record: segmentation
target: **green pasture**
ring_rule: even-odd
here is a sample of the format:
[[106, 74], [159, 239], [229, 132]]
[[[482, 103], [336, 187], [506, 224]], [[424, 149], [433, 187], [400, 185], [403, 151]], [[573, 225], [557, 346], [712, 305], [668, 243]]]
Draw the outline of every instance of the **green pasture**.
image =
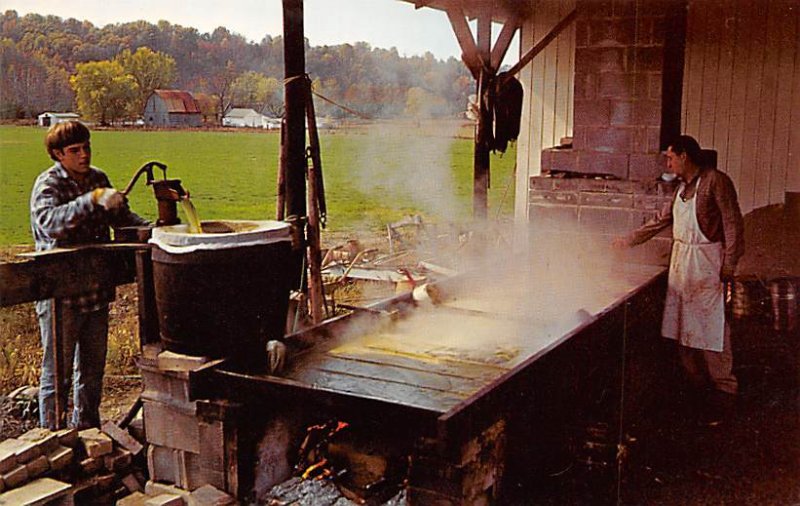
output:
[[[467, 221], [471, 214], [472, 168], [472, 141], [467, 138], [455, 138], [456, 128], [446, 123], [436, 124], [380, 124], [354, 129], [322, 131], [320, 140], [329, 216], [329, 230], [355, 232], [361, 230], [376, 231], [407, 214], [420, 214], [428, 221]], [[189, 191], [202, 219], [273, 219], [275, 214], [276, 174], [279, 152], [279, 134], [275, 132], [219, 131], [96, 131], [92, 133], [93, 165], [105, 170], [116, 187], [123, 188], [138, 167], [153, 159], [168, 164], [168, 177], [181, 179]], [[31, 243], [28, 206], [31, 187], [36, 176], [52, 164], [43, 148], [44, 129], [34, 127], [0, 126], [0, 245]], [[513, 212], [513, 171], [515, 154], [512, 147], [504, 156], [492, 156], [492, 185], [490, 196], [490, 217]], [[150, 189], [141, 180], [130, 196], [131, 206], [136, 212], [150, 219], [156, 218], [156, 205]]]

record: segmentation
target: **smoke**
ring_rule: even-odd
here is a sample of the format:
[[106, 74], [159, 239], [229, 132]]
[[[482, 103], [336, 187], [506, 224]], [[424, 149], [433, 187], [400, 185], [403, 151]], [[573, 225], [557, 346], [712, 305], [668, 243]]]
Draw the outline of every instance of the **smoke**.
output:
[[433, 122], [378, 123], [367, 129], [354, 169], [357, 188], [369, 195], [400, 206], [417, 208], [430, 215], [451, 220], [464, 213], [456, 198], [456, 184], [451, 165], [451, 147], [459, 127], [458, 122], [437, 121]]
[[461, 253], [463, 265], [469, 267], [459, 278], [441, 284], [442, 300], [437, 304], [429, 300], [420, 300], [419, 307], [397, 321], [387, 320], [377, 328], [368, 325], [355, 327], [340, 335], [341, 345], [331, 353], [399, 355], [415, 359], [423, 363], [457, 363], [509, 369], [548, 347], [613, 306], [635, 286], [657, 272], [658, 268], [624, 265], [610, 247], [610, 238], [563, 223], [545, 230], [532, 226], [529, 248], [513, 252], [495, 239], [501, 234], [492, 235], [488, 228], [474, 234], [472, 247], [464, 247]]

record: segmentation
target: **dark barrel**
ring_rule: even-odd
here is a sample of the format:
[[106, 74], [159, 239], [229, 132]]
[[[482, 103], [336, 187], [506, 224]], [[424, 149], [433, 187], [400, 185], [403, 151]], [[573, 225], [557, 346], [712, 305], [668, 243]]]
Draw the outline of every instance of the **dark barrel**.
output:
[[291, 240], [281, 240], [267, 244], [245, 245], [216, 250], [204, 250], [174, 254], [157, 246], [152, 249], [154, 285], [161, 338], [167, 350], [179, 353], [217, 358], [229, 358], [243, 369], [252, 370], [262, 369], [266, 363], [265, 345], [268, 340], [283, 336], [285, 326], [291, 277], [290, 264]]

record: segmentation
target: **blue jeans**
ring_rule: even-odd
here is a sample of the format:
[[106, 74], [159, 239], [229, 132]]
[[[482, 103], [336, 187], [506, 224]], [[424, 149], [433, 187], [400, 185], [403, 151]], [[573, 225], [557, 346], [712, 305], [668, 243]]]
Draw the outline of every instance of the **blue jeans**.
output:
[[[63, 381], [61, 402], [66, 410], [70, 383], [73, 382], [73, 412], [71, 425], [77, 428], [99, 427], [100, 422], [99, 408], [102, 390], [102, 384], [107, 350], [108, 328], [108, 307], [88, 313], [82, 313], [74, 309], [62, 306], [61, 320], [62, 324]], [[36, 305], [42, 339], [43, 355], [39, 392], [40, 423], [42, 427], [55, 429], [55, 393], [54, 354], [52, 343], [52, 301], [38, 301]]]

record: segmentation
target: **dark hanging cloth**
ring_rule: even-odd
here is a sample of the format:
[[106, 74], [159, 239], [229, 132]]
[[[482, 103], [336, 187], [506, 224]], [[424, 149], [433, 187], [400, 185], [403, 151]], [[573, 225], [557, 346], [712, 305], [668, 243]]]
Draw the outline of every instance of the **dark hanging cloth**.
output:
[[523, 98], [523, 87], [517, 79], [504, 72], [497, 75], [495, 79], [493, 107], [494, 127], [494, 140], [491, 147], [494, 151], [505, 152], [509, 141], [515, 141], [518, 137], [520, 130], [521, 115]]

